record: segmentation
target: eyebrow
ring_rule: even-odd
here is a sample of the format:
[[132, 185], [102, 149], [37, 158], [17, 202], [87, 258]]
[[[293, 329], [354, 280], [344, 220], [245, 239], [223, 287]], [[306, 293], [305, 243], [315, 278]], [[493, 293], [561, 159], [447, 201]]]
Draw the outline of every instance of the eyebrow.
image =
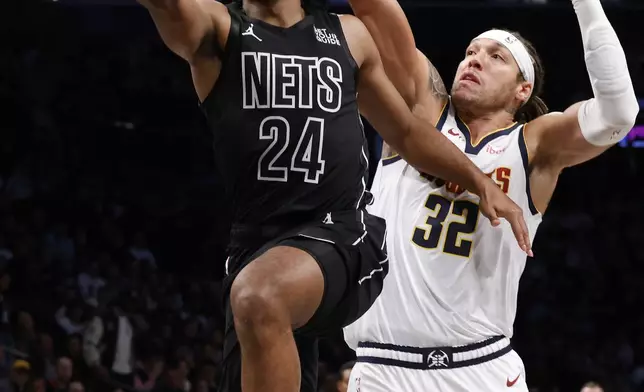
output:
[[504, 53], [505, 54], [510, 54], [511, 56], [511, 52], [503, 45], [495, 41], [493, 43], [493, 50], [496, 51], [500, 51]]
[[[506, 47], [499, 43], [495, 41], [492, 41], [489, 48], [487, 48], [491, 51], [500, 51], [507, 55], [508, 54], [512, 55], [511, 54], [511, 53]], [[466, 50], [474, 46], [478, 47], [482, 46], [480, 44], [475, 41], [477, 40], [474, 40], [470, 42], [471, 43], [467, 46]]]

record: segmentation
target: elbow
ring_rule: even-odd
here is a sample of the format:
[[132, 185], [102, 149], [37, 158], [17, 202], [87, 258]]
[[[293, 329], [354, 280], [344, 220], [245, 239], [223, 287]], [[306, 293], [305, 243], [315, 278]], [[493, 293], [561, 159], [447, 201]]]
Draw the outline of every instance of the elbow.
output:
[[621, 130], [628, 129], [630, 130], [635, 124], [640, 109], [639, 104], [633, 92], [629, 98], [629, 99], [622, 101], [620, 105], [609, 109], [609, 110], [602, 111], [607, 124], [610, 124], [611, 128]]
[[625, 107], [622, 114], [619, 119], [623, 123], [625, 127], [632, 128], [635, 124], [640, 110], [639, 103], [633, 92], [633, 97]]

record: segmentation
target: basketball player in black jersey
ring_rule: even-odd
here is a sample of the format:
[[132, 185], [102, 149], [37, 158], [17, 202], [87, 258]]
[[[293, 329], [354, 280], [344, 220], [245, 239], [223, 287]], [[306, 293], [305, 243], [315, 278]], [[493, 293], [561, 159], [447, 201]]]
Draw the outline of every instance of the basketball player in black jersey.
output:
[[501, 190], [431, 125], [417, 119], [386, 76], [376, 46], [363, 24], [353, 16], [331, 14], [295, 0], [251, 0], [226, 6], [213, 0], [139, 0], [150, 12], [165, 44], [190, 64], [195, 88], [213, 132], [216, 164], [225, 182], [234, 213], [225, 284], [227, 318], [221, 391], [268, 392], [316, 391], [317, 337], [347, 325], [362, 315], [379, 295], [387, 268], [384, 221], [364, 211], [372, 196], [366, 190], [367, 151], [358, 108], [384, 137], [403, 157], [423, 171], [464, 185], [481, 197], [481, 211], [496, 224], [501, 217], [511, 222], [521, 248], [530, 253], [528, 234], [521, 211]]

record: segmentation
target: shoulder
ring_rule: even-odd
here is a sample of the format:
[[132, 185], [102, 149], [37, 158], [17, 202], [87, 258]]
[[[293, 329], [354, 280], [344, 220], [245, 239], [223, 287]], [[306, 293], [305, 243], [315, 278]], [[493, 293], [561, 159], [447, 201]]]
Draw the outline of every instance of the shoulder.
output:
[[230, 7], [234, 7], [237, 5], [233, 4], [226, 5], [218, 1], [214, 0], [196, 0], [196, 4], [200, 11], [215, 22], [221, 23], [227, 19], [230, 20], [229, 9]]
[[366, 37], [365, 36], [371, 37], [366, 27], [363, 22], [354, 15], [344, 14], [337, 14], [338, 19], [339, 19], [344, 33], [348, 40], [350, 36]]
[[238, 5], [234, 4], [225, 5], [219, 1], [211, 0], [197, 0], [198, 3], [203, 12], [209, 16], [213, 22], [218, 34], [225, 32], [227, 34], [230, 27], [231, 19], [230, 12], [234, 12], [234, 8]]
[[363, 22], [353, 15], [341, 14], [337, 14], [338, 17], [341, 24], [343, 34], [345, 37], [349, 50], [360, 68], [365, 60], [377, 54], [376, 47], [370, 34]]
[[197, 0], [197, 2], [202, 9], [207, 12], [215, 14], [228, 13], [228, 8], [237, 6], [233, 4], [226, 5], [218, 1], [214, 0]]

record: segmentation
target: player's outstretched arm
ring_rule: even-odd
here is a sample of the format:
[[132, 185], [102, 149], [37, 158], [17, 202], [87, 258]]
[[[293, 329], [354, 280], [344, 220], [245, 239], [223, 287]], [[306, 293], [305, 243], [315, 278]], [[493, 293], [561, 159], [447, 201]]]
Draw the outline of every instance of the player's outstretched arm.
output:
[[573, 105], [564, 112], [546, 115], [532, 121], [527, 127], [526, 136], [534, 164], [553, 166], [558, 170], [590, 160], [621, 140], [631, 129], [635, 123], [639, 108], [630, 76], [624, 51], [613, 28], [603, 11], [600, 0], [572, 0], [581, 31], [587, 69], [593, 89], [594, 98]]
[[203, 51], [211, 51], [217, 47], [223, 48], [230, 25], [230, 18], [225, 6], [214, 0], [136, 0], [148, 9], [163, 40], [169, 49], [187, 61], [193, 63], [196, 57]]
[[396, 0], [350, 0], [349, 2], [354, 13], [364, 24], [372, 37], [380, 53], [384, 68], [387, 75], [407, 103], [410, 108], [414, 107], [421, 98], [430, 100], [430, 105], [437, 116], [448, 96], [443, 82], [437, 71], [425, 56], [417, 50], [415, 40], [411, 28], [404, 12]]
[[520, 247], [530, 253], [530, 240], [521, 209], [501, 191], [499, 187], [476, 167], [460, 150], [427, 121], [415, 116], [387, 77], [374, 42], [363, 24], [353, 16], [345, 15], [341, 17], [344, 32], [351, 52], [360, 67], [358, 86], [358, 102], [362, 113], [389, 144], [408, 162], [422, 171], [459, 184], [479, 195], [481, 199], [480, 205], [482, 213], [490, 219], [494, 225], [499, 225], [499, 218], [506, 218], [512, 226]]
[[[448, 93], [440, 74], [430, 61], [417, 48], [411, 28], [404, 12], [396, 0], [350, 0], [349, 2], [355, 15], [362, 21], [373, 38], [380, 53], [386, 74], [408, 105], [415, 113], [435, 123], [448, 97]], [[383, 158], [392, 155], [395, 151], [385, 143], [383, 147]]]

